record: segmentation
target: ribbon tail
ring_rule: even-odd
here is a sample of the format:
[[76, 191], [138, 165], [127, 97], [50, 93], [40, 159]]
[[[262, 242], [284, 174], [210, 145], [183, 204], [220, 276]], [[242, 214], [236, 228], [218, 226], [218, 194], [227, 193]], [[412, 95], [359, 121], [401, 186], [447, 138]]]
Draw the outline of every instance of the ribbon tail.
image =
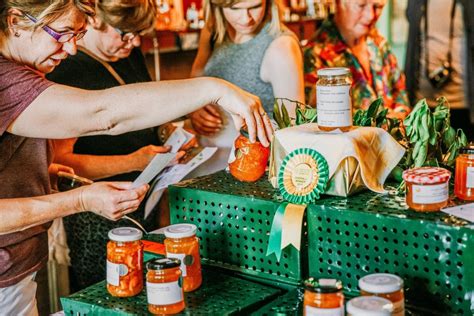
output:
[[306, 205], [299, 205], [290, 203], [286, 206], [284, 215], [283, 220], [282, 226], [281, 249], [283, 249], [287, 246], [291, 244], [299, 251], [301, 247], [301, 242], [302, 224]]
[[282, 233], [282, 225], [285, 211], [287, 203], [282, 203], [278, 208], [274, 216], [270, 232], [269, 241], [266, 256], [268, 256], [275, 252], [278, 262], [280, 261], [282, 249], [281, 247]]

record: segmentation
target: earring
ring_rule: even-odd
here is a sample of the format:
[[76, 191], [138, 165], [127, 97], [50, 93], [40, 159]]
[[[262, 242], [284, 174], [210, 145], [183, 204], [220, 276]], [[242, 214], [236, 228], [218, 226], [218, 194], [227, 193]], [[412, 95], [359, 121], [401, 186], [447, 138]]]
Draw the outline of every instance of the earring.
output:
[[20, 37], [20, 33], [17, 31], [15, 31], [14, 34], [15, 37]]

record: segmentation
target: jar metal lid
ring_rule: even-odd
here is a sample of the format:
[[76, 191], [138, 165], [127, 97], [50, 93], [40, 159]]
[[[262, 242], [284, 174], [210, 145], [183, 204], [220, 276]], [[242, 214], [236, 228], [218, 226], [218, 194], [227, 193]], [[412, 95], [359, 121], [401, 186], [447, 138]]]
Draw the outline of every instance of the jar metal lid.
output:
[[398, 276], [393, 274], [383, 273], [373, 274], [367, 275], [361, 278], [358, 283], [360, 289], [367, 292], [375, 294], [390, 293], [396, 292], [403, 288], [404, 284], [403, 280]]
[[173, 268], [180, 267], [181, 263], [181, 260], [176, 258], [159, 258], [157, 259], [153, 259], [147, 262], [146, 266], [148, 270], [161, 270]]
[[164, 233], [167, 238], [184, 238], [194, 236], [196, 233], [197, 229], [196, 225], [192, 224], [174, 224], [176, 225], [171, 225], [165, 228]]
[[434, 184], [448, 181], [451, 176], [451, 172], [446, 169], [437, 167], [421, 167], [405, 170], [402, 177], [406, 181], [418, 184]]
[[470, 143], [470, 144], [464, 147], [459, 150], [459, 154], [463, 154], [474, 155], [474, 143]]
[[115, 228], [109, 231], [108, 235], [109, 239], [118, 242], [130, 242], [139, 240], [142, 238], [143, 234], [139, 229], [131, 227], [122, 227], [118, 228]]
[[389, 300], [384, 298], [373, 296], [361, 296], [352, 299], [348, 302], [346, 307], [347, 313], [353, 316], [391, 316], [394, 308], [393, 303]]
[[304, 288], [312, 292], [319, 293], [336, 293], [342, 291], [342, 283], [340, 280], [334, 279], [326, 279], [324, 278], [316, 279], [312, 277], [304, 281]]
[[317, 75], [320, 76], [337, 76], [346, 75], [350, 74], [350, 69], [345, 67], [333, 67], [331, 68], [326, 68], [320, 69], [317, 71]]

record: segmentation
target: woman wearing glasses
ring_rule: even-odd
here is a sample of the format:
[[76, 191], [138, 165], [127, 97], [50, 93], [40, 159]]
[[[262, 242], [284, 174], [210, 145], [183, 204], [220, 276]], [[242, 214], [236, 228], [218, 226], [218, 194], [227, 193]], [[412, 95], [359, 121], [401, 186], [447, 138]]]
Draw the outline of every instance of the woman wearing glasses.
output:
[[272, 132], [271, 127], [258, 98], [222, 80], [207, 78], [157, 83], [140, 83], [100, 90], [84, 90], [53, 83], [44, 78], [44, 74], [51, 72], [69, 55], [77, 54], [76, 40], [82, 36], [86, 26], [86, 14], [94, 14], [92, 9], [86, 0], [2, 0], [0, 4], [0, 184], [0, 287], [0, 313], [6, 315], [37, 315], [35, 297], [36, 285], [34, 281], [35, 274], [48, 260], [47, 230], [53, 219], [82, 212], [93, 212], [114, 221], [136, 210], [147, 190], [147, 184], [134, 189], [129, 182], [100, 182], [63, 193], [51, 194], [48, 167], [53, 157], [53, 147], [47, 138], [66, 138], [104, 134], [114, 135], [159, 125], [195, 110], [209, 103], [216, 102], [234, 114], [237, 121], [248, 125], [252, 141], [258, 136], [265, 146]]
[[352, 97], [352, 104], [354, 109], [367, 108], [373, 100], [379, 97], [384, 97], [384, 106], [390, 109], [389, 114], [401, 118], [405, 117], [409, 111], [407, 94], [405, 88], [405, 78], [397, 63], [396, 56], [392, 53], [387, 41], [377, 30], [375, 25], [386, 3], [386, 0], [336, 0], [337, 6], [335, 16], [325, 21], [319, 29], [313, 40], [304, 48], [307, 95], [310, 103], [315, 105], [315, 84], [317, 80], [316, 70], [327, 67], [349, 67], [353, 76]]
[[[77, 42], [78, 52], [61, 63], [47, 78], [57, 83], [84, 89], [96, 90], [109, 88], [125, 84], [151, 81], [142, 53], [138, 48], [140, 44], [140, 33], [151, 28], [154, 22], [156, 12], [154, 0], [144, 0], [131, 2], [126, 0], [101, 0], [96, 2], [95, 16], [88, 17], [87, 35]], [[167, 152], [169, 149], [159, 145], [156, 129], [150, 128], [115, 136], [101, 135], [54, 141], [55, 156], [54, 161], [73, 168], [76, 174], [94, 180], [100, 179], [106, 181], [133, 181], [156, 154]], [[105, 265], [97, 265], [97, 262], [105, 262], [106, 258], [105, 248], [108, 240], [107, 232], [114, 228], [126, 225], [122, 220], [113, 222], [93, 213], [80, 213], [64, 219], [71, 260], [71, 290], [75, 292], [105, 279]], [[157, 228], [157, 212], [153, 212], [145, 219], [143, 202], [138, 210], [129, 216], [142, 223], [148, 232]], [[84, 230], [92, 232], [88, 234]]]

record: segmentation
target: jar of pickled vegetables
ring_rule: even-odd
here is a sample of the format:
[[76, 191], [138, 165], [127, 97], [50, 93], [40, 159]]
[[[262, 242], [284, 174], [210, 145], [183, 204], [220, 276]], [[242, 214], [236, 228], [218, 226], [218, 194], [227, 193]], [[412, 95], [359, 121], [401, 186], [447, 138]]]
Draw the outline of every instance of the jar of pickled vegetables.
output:
[[258, 180], [264, 175], [269, 157], [270, 153], [269, 147], [265, 147], [259, 142], [251, 143], [245, 130], [241, 130], [241, 133], [234, 143], [235, 151], [235, 158], [229, 165], [230, 172], [234, 177], [240, 181], [249, 182], [253, 182]]
[[143, 288], [143, 246], [140, 240], [142, 237], [142, 232], [135, 228], [123, 227], [110, 230], [108, 236], [110, 240], [107, 244], [107, 267], [106, 271], [107, 289], [111, 295], [119, 297], [127, 297], [134, 296], [140, 293]]
[[473, 201], [474, 199], [474, 143], [472, 143], [468, 146], [460, 149], [459, 154], [456, 160], [455, 182], [454, 191], [456, 196], [460, 199], [464, 200]]
[[362, 296], [378, 296], [389, 300], [393, 305], [393, 316], [405, 316], [404, 299], [404, 283], [402, 279], [396, 275], [384, 273], [377, 273], [368, 275], [361, 278], [358, 283]]
[[171, 258], [163, 258], [159, 259], [154, 259], [147, 262], [146, 287], [148, 306], [149, 313], [160, 315], [176, 314], [183, 310], [185, 307], [184, 295], [182, 285], [182, 273], [180, 269], [181, 262], [179, 259]]
[[421, 167], [403, 171], [403, 178], [406, 183], [406, 203], [412, 210], [424, 212], [433, 211], [438, 211], [448, 204], [449, 194], [449, 181], [451, 174], [449, 171], [443, 168], [435, 167]]
[[381, 297], [371, 296], [362, 296], [351, 299], [347, 304], [347, 316], [388, 316], [395, 315], [397, 314], [392, 314], [393, 306], [392, 302], [389, 300]]
[[342, 284], [340, 280], [332, 279], [321, 279], [309, 278], [304, 283], [305, 290], [304, 297], [304, 316], [317, 316], [321, 315], [330, 316], [344, 316], [344, 296], [342, 292]]
[[166, 238], [164, 242], [166, 251], [166, 256], [169, 258], [176, 258], [181, 261], [180, 270], [181, 268], [183, 279], [183, 288], [185, 292], [189, 292], [199, 288], [202, 282], [201, 267], [199, 245], [199, 241], [196, 235], [197, 226], [190, 224], [176, 224], [167, 227], [164, 232]]
[[348, 131], [352, 126], [352, 109], [350, 93], [352, 82], [351, 73], [349, 69], [340, 67], [341, 68], [326, 68], [317, 70], [318, 80], [316, 85], [317, 103], [317, 121], [320, 130], [327, 131], [338, 129], [344, 131]]

